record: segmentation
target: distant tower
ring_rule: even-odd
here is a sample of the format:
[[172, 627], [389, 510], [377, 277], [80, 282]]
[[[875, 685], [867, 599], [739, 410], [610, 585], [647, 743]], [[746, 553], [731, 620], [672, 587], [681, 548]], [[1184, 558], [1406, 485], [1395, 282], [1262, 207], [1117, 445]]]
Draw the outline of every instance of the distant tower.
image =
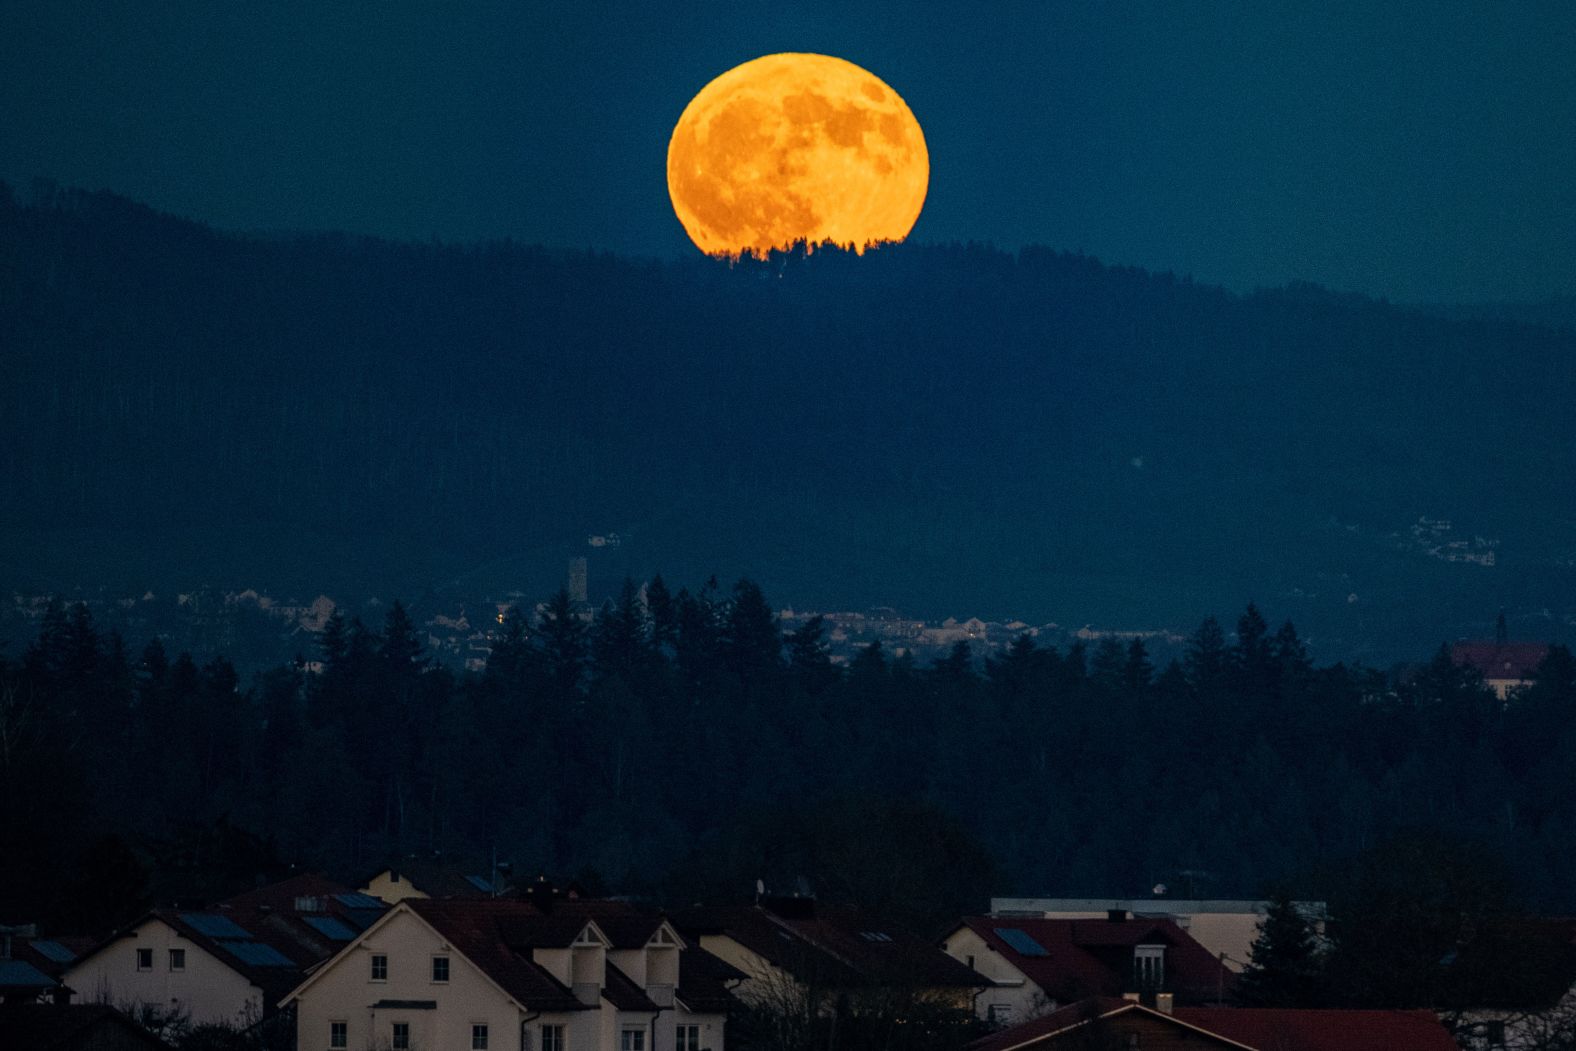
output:
[[584, 606], [588, 604], [587, 576], [587, 559], [583, 557], [575, 557], [568, 560], [567, 589], [570, 601], [577, 606]]

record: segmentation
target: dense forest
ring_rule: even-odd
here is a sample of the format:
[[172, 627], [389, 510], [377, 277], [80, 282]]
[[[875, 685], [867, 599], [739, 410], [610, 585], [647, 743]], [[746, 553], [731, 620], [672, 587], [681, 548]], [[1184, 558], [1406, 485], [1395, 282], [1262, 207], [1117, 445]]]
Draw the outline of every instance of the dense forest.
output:
[[[781, 891], [807, 889], [921, 926], [983, 906], [991, 894], [1142, 895], [1160, 881], [1197, 896], [1255, 895], [1275, 884], [1310, 896], [1332, 894], [1350, 859], [1408, 834], [1450, 838], [1449, 857], [1485, 856], [1507, 872], [1530, 908], [1576, 909], [1568, 862], [1576, 847], [1575, 660], [1556, 645], [1532, 686], [1504, 705], [1443, 651], [1400, 678], [1346, 665], [1316, 666], [1290, 623], [1275, 629], [1251, 606], [1227, 629], [1211, 618], [1196, 629], [1183, 660], [1156, 669], [1140, 641], [1056, 650], [1025, 637], [1001, 657], [976, 662], [965, 645], [926, 667], [870, 647], [844, 669], [829, 662], [820, 621], [785, 636], [756, 584], [672, 590], [658, 577], [583, 619], [562, 592], [533, 610], [514, 610], [484, 673], [459, 676], [427, 659], [402, 606], [375, 628], [336, 616], [321, 639], [320, 672], [284, 665], [243, 684], [222, 657], [201, 666], [152, 642], [135, 652], [80, 607], [52, 609], [36, 639], [0, 659], [0, 920], [37, 920], [51, 929], [104, 929], [147, 900], [218, 898], [289, 866], [321, 868], [352, 880], [411, 853], [509, 862], [527, 878], [538, 872], [671, 903], [741, 900], [760, 878]], [[1421, 866], [1384, 864], [1391, 879], [1422, 880]]]
[[[898, 607], [909, 614], [1183, 629], [1252, 595], [1295, 618], [1319, 657], [1389, 663], [1445, 638], [1482, 633], [1503, 606], [1515, 635], [1570, 641], [1576, 542], [1570, 407], [1576, 403], [1576, 333], [1504, 320], [1450, 319], [1303, 285], [1243, 295], [1051, 250], [900, 244], [857, 256], [828, 248], [745, 261], [648, 261], [509, 245], [398, 244], [334, 234], [270, 239], [217, 232], [114, 197], [46, 186], [0, 190], [0, 585], [33, 595], [107, 586], [138, 596], [210, 585], [361, 600], [458, 586], [483, 594], [550, 592], [589, 534], [620, 533], [625, 543], [600, 579], [750, 575], [796, 608]], [[1454, 542], [1494, 562], [1447, 560]], [[1450, 524], [1418, 536], [1419, 518]]]

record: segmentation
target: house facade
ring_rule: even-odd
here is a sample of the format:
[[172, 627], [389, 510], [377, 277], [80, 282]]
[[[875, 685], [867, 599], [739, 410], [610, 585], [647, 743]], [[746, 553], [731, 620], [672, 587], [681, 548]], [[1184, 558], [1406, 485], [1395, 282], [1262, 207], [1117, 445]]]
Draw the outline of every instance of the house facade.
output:
[[406, 899], [282, 998], [296, 1010], [297, 1044], [300, 1051], [379, 1048], [396, 1051], [724, 1051], [725, 1007], [703, 980], [686, 981], [685, 943], [667, 922], [612, 903], [586, 903], [606, 908], [540, 910], [521, 901]]
[[1094, 997], [1132, 994], [1155, 1000], [1163, 996], [1178, 1004], [1218, 1003], [1228, 997], [1236, 975], [1172, 921], [1131, 916], [1124, 910], [1112, 910], [1099, 918], [1053, 919], [999, 916], [967, 917], [944, 938], [943, 947], [948, 954], [990, 980], [991, 985], [974, 1000], [978, 1016], [999, 1025], [1009, 1025], [1052, 1012], [1068, 1004]]

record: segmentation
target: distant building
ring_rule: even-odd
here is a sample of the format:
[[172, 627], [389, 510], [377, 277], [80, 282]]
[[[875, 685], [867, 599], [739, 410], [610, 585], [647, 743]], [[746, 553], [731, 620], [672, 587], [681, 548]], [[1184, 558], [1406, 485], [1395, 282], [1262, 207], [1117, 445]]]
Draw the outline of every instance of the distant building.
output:
[[895, 990], [934, 1002], [966, 1008], [988, 980], [923, 939], [852, 909], [822, 905], [810, 898], [778, 899], [753, 906], [698, 907], [677, 912], [673, 921], [685, 938], [726, 962], [746, 977], [735, 993], [745, 1001], [776, 1000], [788, 989], [815, 989], [832, 1000], [845, 999], [856, 1004], [862, 996], [884, 996]]
[[1499, 700], [1506, 701], [1513, 690], [1529, 685], [1534, 681], [1536, 670], [1549, 652], [1549, 645], [1544, 643], [1514, 642], [1499, 640], [1458, 641], [1451, 648], [1451, 658], [1458, 666], [1468, 666], [1477, 670]]
[[381, 869], [361, 882], [361, 892], [393, 905], [406, 899], [474, 899], [498, 897], [507, 894], [511, 888], [501, 880], [496, 883], [489, 864], [469, 865], [454, 861], [421, 857], [403, 859]]
[[566, 586], [570, 601], [578, 608], [588, 605], [587, 559], [582, 556], [569, 559]]
[[[1029, 917], [1052, 919], [1103, 919], [1113, 910], [1123, 910], [1136, 918], [1171, 920], [1217, 958], [1223, 957], [1228, 967], [1238, 971], [1245, 964], [1258, 933], [1257, 929], [1269, 906], [1267, 900], [1193, 899], [1152, 898], [1123, 899], [995, 898], [991, 900], [991, 915], [998, 918]], [[1324, 902], [1297, 902], [1298, 911], [1316, 924], [1322, 923], [1326, 910]]]
[[1132, 916], [1125, 910], [1114, 909], [1095, 918], [1055, 919], [1004, 916], [966, 917], [946, 936], [943, 946], [948, 954], [991, 980], [991, 986], [974, 1000], [976, 1012], [985, 1020], [1005, 1025], [1041, 1015], [1091, 997], [1141, 995], [1157, 1003], [1162, 994], [1184, 1004], [1220, 1003], [1229, 995], [1236, 977], [1214, 955], [1171, 920]]

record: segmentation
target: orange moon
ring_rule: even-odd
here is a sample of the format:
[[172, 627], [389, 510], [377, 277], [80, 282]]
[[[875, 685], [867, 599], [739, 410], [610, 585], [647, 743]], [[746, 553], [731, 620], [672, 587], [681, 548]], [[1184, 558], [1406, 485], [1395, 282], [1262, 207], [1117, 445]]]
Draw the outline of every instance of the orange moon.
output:
[[784, 53], [764, 56], [739, 65], [708, 83], [685, 108], [672, 134], [667, 155], [667, 183], [675, 212], [694, 243], [705, 253], [736, 256], [748, 249], [758, 255], [803, 240], [815, 244], [828, 241], [861, 249], [875, 242], [903, 240], [921, 212], [928, 186], [929, 158], [922, 130], [905, 101], [879, 78], [851, 62], [820, 54]]

